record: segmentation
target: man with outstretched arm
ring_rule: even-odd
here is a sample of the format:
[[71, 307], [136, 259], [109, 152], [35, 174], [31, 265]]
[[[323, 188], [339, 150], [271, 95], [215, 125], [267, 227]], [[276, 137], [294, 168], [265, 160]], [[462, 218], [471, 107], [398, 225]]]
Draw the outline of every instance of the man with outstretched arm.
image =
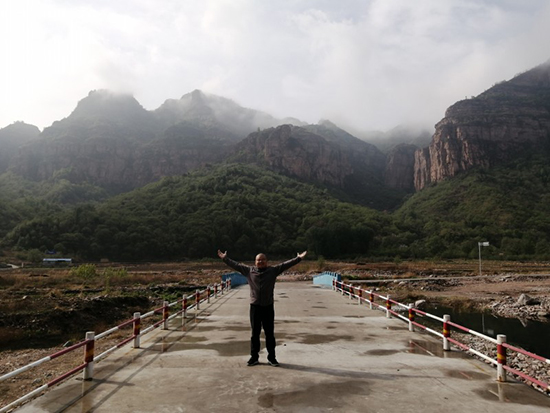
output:
[[299, 263], [306, 256], [307, 251], [300, 253], [294, 258], [274, 266], [269, 266], [266, 255], [262, 253], [258, 254], [255, 259], [255, 266], [248, 266], [237, 262], [229, 258], [226, 252], [218, 251], [218, 255], [226, 264], [246, 277], [250, 288], [250, 320], [252, 333], [251, 340], [251, 356], [248, 362], [248, 366], [253, 366], [259, 364], [260, 339], [261, 328], [263, 327], [266, 340], [266, 347], [268, 354], [268, 363], [272, 366], [280, 366], [276, 358], [275, 351], [276, 343], [274, 333], [274, 290], [276, 278], [286, 270]]

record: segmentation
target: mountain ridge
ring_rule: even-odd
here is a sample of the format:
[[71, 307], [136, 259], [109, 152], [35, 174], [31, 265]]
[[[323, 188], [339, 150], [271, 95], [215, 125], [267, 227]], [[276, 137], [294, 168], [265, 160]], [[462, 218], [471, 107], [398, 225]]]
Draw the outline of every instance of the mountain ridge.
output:
[[[179, 259], [215, 256], [216, 247], [232, 248], [244, 256], [257, 253], [258, 247], [283, 256], [294, 250], [310, 249], [312, 258], [335, 257], [365, 261], [375, 259], [458, 258], [477, 258], [479, 241], [491, 243], [483, 252], [494, 259], [550, 259], [550, 165], [547, 67], [543, 65], [503, 83], [498, 83], [475, 98], [458, 102], [449, 107], [427, 146], [419, 147], [405, 138], [400, 144], [383, 151], [325, 120], [316, 125], [293, 125], [285, 123], [240, 135], [224, 127], [212, 108], [200, 108], [209, 98], [198, 93], [200, 117], [192, 117], [184, 108], [168, 126], [160, 120], [154, 133], [145, 139], [117, 130], [118, 123], [108, 123], [109, 116], [84, 116], [85, 123], [60, 122], [69, 132], [83, 128], [89, 135], [72, 138], [67, 134], [47, 140], [41, 133], [16, 150], [19, 155], [10, 158], [9, 171], [0, 175], [0, 226], [2, 247], [31, 254], [53, 248], [85, 259]], [[22, 160], [35, 183], [16, 173]], [[125, 101], [136, 113], [141, 110], [132, 101]], [[42, 195], [31, 195], [33, 189], [44, 187]], [[115, 187], [108, 194], [104, 188]]]
[[[285, 174], [322, 185], [329, 185], [365, 205], [372, 205], [372, 199], [387, 196], [388, 192], [397, 191], [403, 196], [476, 167], [492, 167], [532, 150], [549, 147], [550, 113], [550, 63], [546, 62], [507, 81], [498, 83], [475, 98], [456, 102], [447, 109], [444, 118], [435, 125], [435, 132], [428, 146], [418, 147], [409, 140], [384, 151], [340, 128], [328, 120], [321, 120], [316, 126], [297, 121], [283, 134], [283, 121], [263, 112], [242, 107], [229, 99], [195, 90], [177, 99], [168, 99], [155, 110], [147, 111], [131, 95], [114, 93], [104, 90], [92, 91], [80, 101], [70, 115], [47, 128], [35, 139], [20, 147], [4, 164], [3, 169], [37, 181], [48, 179], [61, 172], [74, 183], [87, 182], [117, 191], [130, 190], [167, 176], [185, 174], [193, 170], [230, 159], [258, 163], [262, 157], [264, 165]], [[261, 138], [267, 129], [270, 139]]]

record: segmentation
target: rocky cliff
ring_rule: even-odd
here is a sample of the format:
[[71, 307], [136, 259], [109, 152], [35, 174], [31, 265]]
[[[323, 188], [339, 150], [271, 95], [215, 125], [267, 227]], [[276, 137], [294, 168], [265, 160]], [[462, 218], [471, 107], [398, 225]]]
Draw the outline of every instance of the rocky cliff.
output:
[[284, 125], [253, 133], [236, 145], [234, 155], [229, 159], [233, 161], [263, 165], [277, 172], [306, 181], [326, 186], [337, 192], [343, 199], [361, 203], [377, 209], [395, 208], [400, 196], [384, 185], [385, 156], [373, 146], [354, 137], [339, 129], [334, 124], [325, 123], [303, 127]]
[[414, 186], [415, 154], [418, 148], [417, 146], [410, 144], [399, 144], [390, 151], [387, 157], [385, 172], [385, 184], [391, 188], [400, 189], [409, 192], [414, 192]]
[[10, 164], [14, 172], [27, 178], [39, 181], [61, 174], [74, 182], [90, 182], [101, 186], [125, 190], [143, 185], [165, 176], [184, 174], [207, 164], [221, 161], [230, 152], [228, 148], [244, 138], [247, 134], [260, 128], [279, 124], [279, 120], [265, 113], [241, 107], [229, 99], [207, 94], [197, 90], [185, 95], [179, 100], [169, 99], [155, 111], [147, 111], [131, 96], [112, 93], [104, 90], [90, 92], [67, 118], [55, 122], [41, 133], [38, 140], [31, 145], [15, 148]]
[[491, 167], [507, 161], [531, 150], [546, 150], [550, 140], [550, 61], [505, 82], [499, 83], [477, 97], [458, 102], [447, 109], [444, 119], [437, 124], [435, 133], [428, 148], [418, 150], [415, 154], [414, 183], [416, 190], [420, 190], [430, 183], [443, 180], [474, 167]]
[[249, 162], [267, 165], [274, 171], [303, 179], [336, 186], [343, 186], [345, 177], [352, 173], [352, 168], [348, 156], [336, 145], [332, 144], [323, 138], [302, 128], [289, 125], [283, 125], [251, 134], [234, 148], [237, 154], [233, 159], [242, 162]]

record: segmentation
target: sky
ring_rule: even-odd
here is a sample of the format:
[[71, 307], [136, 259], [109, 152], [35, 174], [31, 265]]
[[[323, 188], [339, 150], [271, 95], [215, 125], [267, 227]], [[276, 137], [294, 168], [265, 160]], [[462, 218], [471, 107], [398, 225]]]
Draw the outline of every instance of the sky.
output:
[[360, 130], [388, 130], [403, 123], [432, 126], [443, 118], [447, 107], [464, 98], [478, 95], [498, 82], [509, 79], [550, 59], [550, 0], [184, 0], [0, 0], [0, 129], [19, 120], [43, 128], [70, 115], [76, 106], [92, 90], [103, 89], [132, 94], [145, 109], [155, 110], [167, 99], [176, 99], [196, 89], [231, 99], [242, 106], [267, 112], [276, 117], [295, 117], [310, 124], [328, 118], [340, 126]]

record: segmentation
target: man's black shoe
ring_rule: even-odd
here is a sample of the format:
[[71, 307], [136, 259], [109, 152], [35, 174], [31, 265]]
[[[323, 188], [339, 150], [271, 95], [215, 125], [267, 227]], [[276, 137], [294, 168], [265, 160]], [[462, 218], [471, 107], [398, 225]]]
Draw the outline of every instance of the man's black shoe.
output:
[[268, 361], [269, 365], [270, 365], [274, 367], [278, 367], [280, 364], [278, 362], [275, 358], [270, 358], [272, 359], [268, 359]]
[[252, 357], [248, 360], [247, 365], [250, 366], [254, 366], [259, 364], [259, 362], [257, 358]]

